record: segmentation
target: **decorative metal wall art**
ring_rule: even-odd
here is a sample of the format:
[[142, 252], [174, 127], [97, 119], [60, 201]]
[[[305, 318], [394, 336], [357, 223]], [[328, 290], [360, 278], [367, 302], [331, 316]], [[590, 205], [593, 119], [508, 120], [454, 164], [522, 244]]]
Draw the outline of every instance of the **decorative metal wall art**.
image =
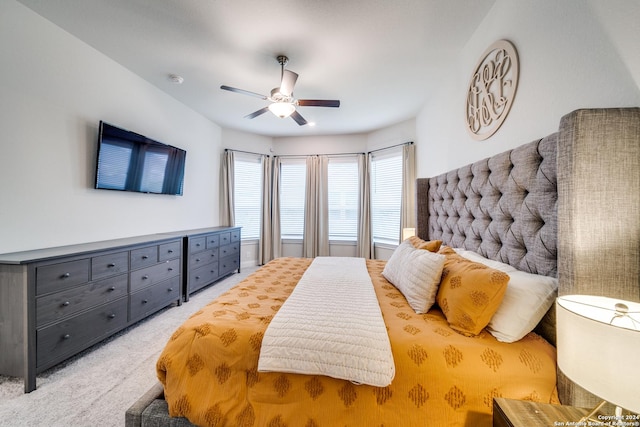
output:
[[467, 130], [472, 138], [478, 140], [485, 140], [494, 134], [503, 123], [512, 105], [516, 92], [518, 81], [519, 63], [516, 49], [509, 41], [501, 40], [491, 45], [483, 54], [471, 77], [467, 93], [466, 108], [466, 116]]

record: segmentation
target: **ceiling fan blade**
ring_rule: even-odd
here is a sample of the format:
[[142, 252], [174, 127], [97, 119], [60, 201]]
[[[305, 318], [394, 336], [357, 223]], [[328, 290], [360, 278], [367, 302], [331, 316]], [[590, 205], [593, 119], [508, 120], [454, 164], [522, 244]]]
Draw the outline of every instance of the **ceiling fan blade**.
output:
[[261, 98], [261, 99], [265, 100], [268, 98], [264, 95], [263, 95], [253, 92], [240, 89], [224, 85], [220, 85], [220, 89], [251, 96]]
[[289, 97], [292, 95], [294, 87], [298, 77], [298, 74], [289, 70], [284, 70], [283, 72], [281, 84], [280, 89], [281, 94]]
[[263, 108], [245, 116], [245, 118], [250, 119], [252, 119], [263, 114], [268, 111], [269, 111], [268, 107], [265, 107]]
[[290, 117], [298, 123], [298, 125], [302, 126], [307, 124], [307, 121], [296, 111], [294, 111], [291, 115]]
[[319, 100], [303, 99], [299, 99], [297, 102], [299, 106], [306, 106], [329, 107], [339, 107], [340, 105], [340, 101], [338, 100]]

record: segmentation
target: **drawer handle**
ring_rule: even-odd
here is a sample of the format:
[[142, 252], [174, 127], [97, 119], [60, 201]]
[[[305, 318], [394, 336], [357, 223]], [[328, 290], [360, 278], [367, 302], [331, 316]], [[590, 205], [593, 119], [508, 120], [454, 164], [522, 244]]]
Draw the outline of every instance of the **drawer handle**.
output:
[[173, 271], [173, 269], [174, 268], [170, 267], [168, 269], [169, 272]]
[[65, 307], [70, 305], [70, 302], [68, 301], [66, 301], [62, 303], [62, 306]]
[[114, 319], [116, 316], [117, 315], [113, 313], [108, 316], [110, 319]]
[[110, 291], [115, 291], [116, 288], [113, 286], [111, 286], [108, 290], [108, 291], [112, 292]]
[[110, 263], [106, 266], [109, 268], [113, 268], [117, 265], [114, 263]]
[[63, 337], [63, 339], [67, 340], [71, 338], [70, 334], [65, 334]]
[[68, 272], [66, 273], [64, 273], [61, 277], [62, 279], [67, 278], [68, 278], [72, 275]]
[[143, 255], [142, 258], [144, 260], [148, 259], [148, 256], [147, 255]]
[[172, 292], [173, 290], [173, 288], [168, 288], [168, 292]]
[[146, 300], [142, 300], [142, 304], [147, 304], [148, 302], [148, 300], [144, 299]]
[[195, 279], [198, 280], [200, 279], [200, 276], [196, 276]]
[[200, 258], [196, 258], [195, 260], [196, 262], [200, 262], [201, 261]]
[[169, 249], [168, 252], [170, 254], [172, 254], [174, 251], [171, 249]]
[[148, 275], [144, 275], [143, 277], [142, 275], [142, 280], [146, 280], [150, 277]]
[[196, 243], [196, 247], [200, 247], [202, 245], [200, 243]]

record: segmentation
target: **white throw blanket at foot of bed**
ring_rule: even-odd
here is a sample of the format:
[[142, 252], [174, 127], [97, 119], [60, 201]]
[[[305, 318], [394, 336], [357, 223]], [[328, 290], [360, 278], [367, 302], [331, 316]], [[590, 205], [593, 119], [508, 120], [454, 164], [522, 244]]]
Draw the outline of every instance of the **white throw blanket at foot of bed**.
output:
[[389, 338], [364, 258], [319, 257], [313, 261], [291, 294], [271, 321], [263, 338], [258, 367], [260, 372], [285, 372], [327, 376], [380, 387], [388, 386], [394, 377], [395, 369]]

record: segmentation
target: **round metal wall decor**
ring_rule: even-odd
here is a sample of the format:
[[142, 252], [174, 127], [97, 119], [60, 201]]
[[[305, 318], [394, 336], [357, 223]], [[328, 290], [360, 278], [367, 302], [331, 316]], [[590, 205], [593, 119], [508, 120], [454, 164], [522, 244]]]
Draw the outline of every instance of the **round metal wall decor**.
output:
[[471, 77], [467, 92], [466, 109], [466, 121], [468, 134], [477, 140], [485, 140], [494, 134], [503, 123], [511, 107], [517, 89], [519, 65], [516, 49], [511, 43], [505, 40], [500, 40], [491, 45], [483, 54]]

